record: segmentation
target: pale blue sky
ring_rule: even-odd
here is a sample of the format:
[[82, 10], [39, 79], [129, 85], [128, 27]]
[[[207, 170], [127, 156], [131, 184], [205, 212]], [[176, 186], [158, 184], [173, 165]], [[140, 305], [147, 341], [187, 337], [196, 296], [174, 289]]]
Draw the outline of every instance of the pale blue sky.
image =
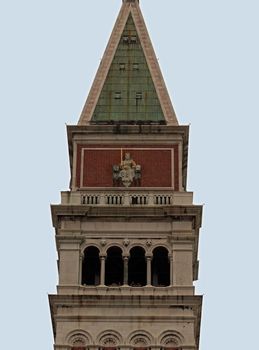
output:
[[[200, 243], [200, 277], [196, 291], [204, 295], [204, 301], [200, 350], [236, 349], [257, 349], [259, 325], [257, 317], [259, 310], [258, 233], [258, 130], [259, 50], [258, 46], [259, 24], [259, 0], [141, 0], [141, 5], [179, 121], [182, 125], [191, 123], [188, 188], [194, 191], [196, 204], [205, 203], [203, 224]], [[47, 294], [54, 292], [57, 279], [55, 243], [48, 204], [59, 202], [59, 191], [67, 189], [69, 184], [68, 161], [65, 123], [76, 124], [81, 110], [121, 4], [121, 0], [50, 0], [0, 0], [0, 54], [1, 179], [1, 252], [0, 256], [1, 276], [1, 348], [40, 350], [52, 349], [52, 335]]]

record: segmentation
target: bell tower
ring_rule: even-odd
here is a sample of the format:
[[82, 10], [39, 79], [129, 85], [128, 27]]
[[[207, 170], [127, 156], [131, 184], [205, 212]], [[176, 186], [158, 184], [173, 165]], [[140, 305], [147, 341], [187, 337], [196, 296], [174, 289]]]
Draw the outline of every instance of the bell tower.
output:
[[61, 204], [51, 206], [53, 225], [55, 229], [59, 278], [56, 295], [49, 295], [54, 337], [54, 350], [91, 350], [142, 349], [199, 350], [202, 297], [195, 294], [194, 282], [198, 277], [198, 252], [199, 230], [201, 226], [202, 207], [193, 203], [193, 193], [186, 190], [189, 127], [179, 124], [160, 70], [144, 20], [137, 0], [124, 0], [109, 41], [78, 123], [67, 127], [71, 176], [70, 190], [61, 194]]

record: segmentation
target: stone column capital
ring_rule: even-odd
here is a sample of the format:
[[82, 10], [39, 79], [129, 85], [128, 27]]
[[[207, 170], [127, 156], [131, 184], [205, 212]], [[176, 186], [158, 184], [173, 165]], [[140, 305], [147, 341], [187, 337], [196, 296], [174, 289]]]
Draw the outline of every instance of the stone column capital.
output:
[[153, 256], [153, 255], [149, 253], [145, 255], [147, 261], [148, 260], [152, 260]]

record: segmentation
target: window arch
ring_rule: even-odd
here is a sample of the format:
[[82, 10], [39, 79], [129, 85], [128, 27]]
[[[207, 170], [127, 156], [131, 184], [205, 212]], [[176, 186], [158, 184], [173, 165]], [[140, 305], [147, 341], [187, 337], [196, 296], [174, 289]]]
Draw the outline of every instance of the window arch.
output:
[[121, 248], [115, 246], [111, 247], [107, 250], [107, 255], [105, 267], [105, 284], [108, 286], [117, 285], [115, 286], [123, 285], [123, 263], [122, 252]]
[[85, 285], [93, 285], [95, 286], [100, 284], [100, 265], [99, 252], [98, 248], [97, 248], [93, 246], [90, 246], [86, 248], [84, 252], [84, 256], [82, 266], [82, 284]]
[[138, 330], [133, 332], [128, 336], [128, 338], [127, 343], [134, 349], [139, 349], [137, 350], [144, 349], [150, 349], [150, 348], [154, 343], [154, 339], [152, 335], [146, 331], [144, 330]]
[[158, 339], [158, 343], [161, 344], [163, 350], [180, 350], [182, 349], [182, 345], [184, 341], [184, 338], [181, 333], [171, 330], [173, 331], [166, 331], [161, 334]]
[[90, 335], [86, 332], [82, 330], [75, 330], [68, 335], [67, 340], [67, 341], [69, 345], [69, 349], [76, 350], [86, 350], [88, 345], [92, 343], [92, 339]]
[[155, 286], [161, 286], [165, 287], [170, 285], [170, 264], [168, 255], [168, 251], [166, 248], [162, 247], [158, 247], [154, 249], [153, 254], [152, 265], [151, 263], [152, 285]]
[[130, 250], [130, 254], [128, 270], [128, 284], [134, 287], [138, 287], [145, 286], [147, 282], [147, 268], [145, 254], [145, 250], [141, 247], [135, 247]]
[[97, 337], [97, 344], [99, 345], [99, 349], [102, 350], [118, 349], [118, 346], [123, 343], [121, 334], [116, 331], [112, 330], [107, 330], [103, 332]]

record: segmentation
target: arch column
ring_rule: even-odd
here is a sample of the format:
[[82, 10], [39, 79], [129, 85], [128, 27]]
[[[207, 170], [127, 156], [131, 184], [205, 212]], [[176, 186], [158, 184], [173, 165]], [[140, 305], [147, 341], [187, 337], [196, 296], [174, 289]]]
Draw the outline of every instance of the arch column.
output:
[[126, 285], [128, 285], [128, 269], [129, 255], [123, 255], [124, 269], [123, 283], [124, 287]]
[[100, 285], [103, 286], [105, 285], [105, 263], [106, 255], [100, 255], [100, 260], [101, 264], [100, 271]]
[[147, 286], [151, 286], [151, 264], [153, 255], [146, 255], [147, 267]]
[[168, 259], [169, 257], [170, 267], [170, 286], [174, 285], [173, 284], [173, 274], [174, 276], [173, 269], [173, 255], [171, 254], [169, 254]]
[[79, 285], [83, 284], [82, 283], [83, 278], [82, 274], [83, 266], [84, 257], [84, 253], [80, 253], [79, 260]]

